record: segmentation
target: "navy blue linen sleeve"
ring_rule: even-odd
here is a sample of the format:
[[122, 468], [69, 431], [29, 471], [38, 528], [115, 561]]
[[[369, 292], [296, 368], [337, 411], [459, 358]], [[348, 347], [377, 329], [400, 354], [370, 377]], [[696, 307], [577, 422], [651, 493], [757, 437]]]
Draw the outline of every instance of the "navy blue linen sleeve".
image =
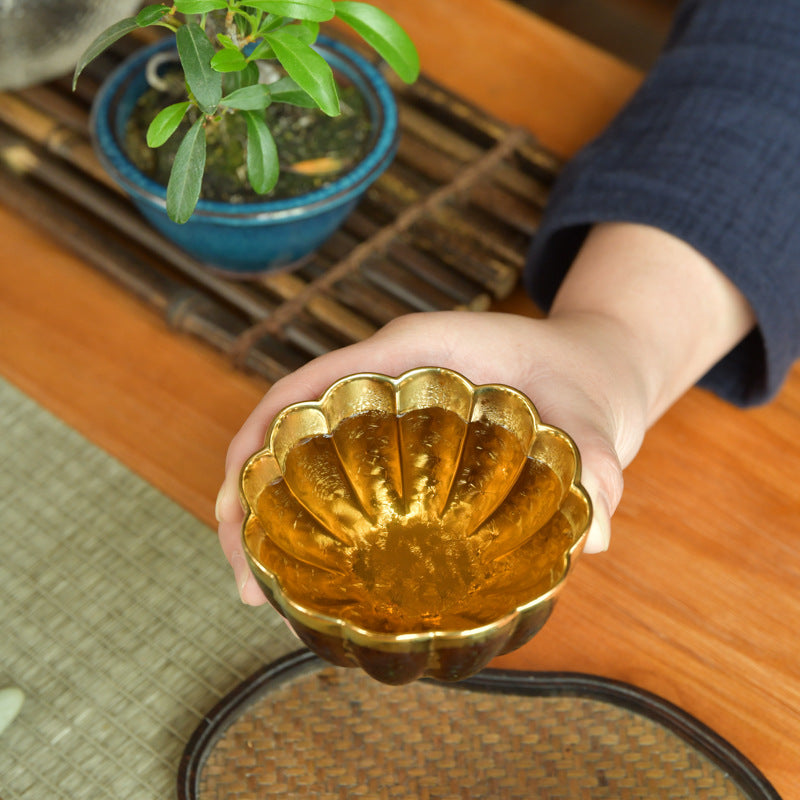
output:
[[664, 51], [636, 94], [604, 133], [572, 159], [557, 182], [531, 250], [524, 283], [535, 301], [546, 310], [593, 223], [623, 221], [652, 225], [679, 237], [707, 257], [735, 283], [751, 303], [759, 323], [756, 329], [702, 379], [701, 384], [738, 406], [765, 402], [775, 394], [800, 351], [800, 1], [788, 0], [691, 0], [680, 7]]

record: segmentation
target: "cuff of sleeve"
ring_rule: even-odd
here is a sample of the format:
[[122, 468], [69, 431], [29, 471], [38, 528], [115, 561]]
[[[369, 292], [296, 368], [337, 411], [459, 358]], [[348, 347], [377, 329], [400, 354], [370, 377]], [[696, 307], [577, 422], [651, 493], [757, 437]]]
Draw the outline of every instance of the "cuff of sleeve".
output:
[[[705, 216], [684, 198], [670, 200], [671, 187], [644, 187], [639, 180], [627, 188], [618, 176], [593, 173], [575, 181], [567, 177], [544, 219], [530, 250], [524, 281], [527, 291], [542, 309], [549, 310], [559, 287], [593, 224], [605, 222], [628, 222], [656, 227], [682, 239], [708, 258], [736, 283], [751, 303], [758, 320], [757, 328], [708, 371], [698, 384], [739, 407], [765, 403], [779, 390], [795, 357], [786, 334], [797, 327], [796, 307], [781, 296], [781, 286], [770, 282], [767, 275], [750, 267], [761, 262], [765, 255], [747, 243], [737, 242], [728, 247], [720, 247], [720, 237], [699, 223]], [[737, 282], [738, 275], [745, 275], [746, 279]]]

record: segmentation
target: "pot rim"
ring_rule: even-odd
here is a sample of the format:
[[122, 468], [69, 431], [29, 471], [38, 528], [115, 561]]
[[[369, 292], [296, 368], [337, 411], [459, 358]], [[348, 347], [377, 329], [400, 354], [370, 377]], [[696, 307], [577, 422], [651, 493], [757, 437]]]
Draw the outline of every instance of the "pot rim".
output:
[[[363, 79], [374, 98], [377, 111], [377, 134], [373, 146], [362, 160], [350, 171], [321, 188], [290, 198], [238, 204], [200, 199], [190, 219], [199, 218], [218, 218], [275, 222], [298, 217], [308, 217], [350, 201], [361, 192], [388, 167], [395, 154], [399, 137], [399, 122], [396, 102], [391, 88], [379, 69], [348, 45], [320, 34], [315, 45], [324, 52], [332, 53], [335, 67], [349, 68]], [[103, 82], [93, 102], [90, 117], [90, 128], [93, 145], [100, 161], [112, 178], [132, 194], [166, 212], [166, 187], [141, 172], [128, 157], [120, 145], [115, 130], [116, 113], [121, 93], [135, 74], [140, 71], [154, 54], [174, 47], [174, 36], [138, 50], [119, 65]]]

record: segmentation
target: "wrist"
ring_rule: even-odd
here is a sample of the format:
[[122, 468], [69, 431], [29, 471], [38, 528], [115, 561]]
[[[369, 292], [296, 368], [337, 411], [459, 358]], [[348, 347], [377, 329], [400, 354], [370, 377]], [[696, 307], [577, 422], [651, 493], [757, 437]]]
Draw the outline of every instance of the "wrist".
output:
[[573, 343], [569, 357], [574, 360], [567, 372], [571, 379], [580, 383], [579, 388], [595, 406], [594, 418], [603, 421], [605, 437], [612, 444], [623, 468], [631, 461], [640, 447], [649, 423], [649, 393], [641, 365], [642, 359], [640, 347], [624, 322], [605, 312], [565, 308], [555, 309], [548, 320], [552, 330], [565, 341]]
[[600, 337], [600, 346], [619, 348], [610, 358], [632, 370], [643, 395], [645, 426], [649, 426], [673, 403], [751, 330], [755, 322], [751, 307], [735, 286], [707, 259], [683, 241], [663, 231], [648, 226], [625, 223], [605, 223], [594, 227], [569, 271], [555, 300], [551, 313], [553, 319], [571, 319], [581, 315], [616, 341], [613, 345]]

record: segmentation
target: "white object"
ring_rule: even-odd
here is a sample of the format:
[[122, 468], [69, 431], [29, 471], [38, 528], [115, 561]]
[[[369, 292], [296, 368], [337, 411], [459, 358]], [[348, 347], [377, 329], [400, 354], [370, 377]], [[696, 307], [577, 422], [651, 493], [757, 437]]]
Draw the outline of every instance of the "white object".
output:
[[25, 696], [22, 690], [16, 687], [8, 687], [0, 689], [0, 735], [8, 727], [20, 711], [24, 701]]
[[140, 0], [0, 0], [0, 89], [20, 88], [45, 81], [70, 72], [85, 49], [103, 30], [122, 18], [133, 15], [140, 6]]

